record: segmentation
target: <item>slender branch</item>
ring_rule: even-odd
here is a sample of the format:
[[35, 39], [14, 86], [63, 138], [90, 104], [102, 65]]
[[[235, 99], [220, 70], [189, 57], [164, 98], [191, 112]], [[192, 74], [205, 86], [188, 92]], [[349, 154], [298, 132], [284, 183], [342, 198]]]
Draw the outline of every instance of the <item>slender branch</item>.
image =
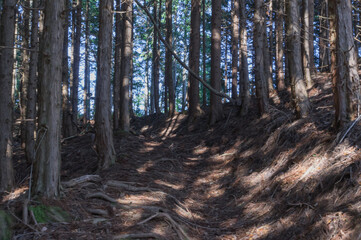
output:
[[186, 65], [177, 55], [163, 38], [161, 35], [161, 32], [152, 16], [146, 7], [141, 4], [138, 0], [134, 0], [139, 7], [144, 11], [153, 24], [156, 31], [158, 32], [159, 38], [165, 46], [171, 53], [178, 62], [183, 67], [193, 76], [199, 81], [214, 94], [221, 97], [226, 98], [230, 101], [230, 102], [235, 103], [234, 99], [233, 99], [225, 93], [218, 91], [210, 86], [206, 81], [199, 76]]

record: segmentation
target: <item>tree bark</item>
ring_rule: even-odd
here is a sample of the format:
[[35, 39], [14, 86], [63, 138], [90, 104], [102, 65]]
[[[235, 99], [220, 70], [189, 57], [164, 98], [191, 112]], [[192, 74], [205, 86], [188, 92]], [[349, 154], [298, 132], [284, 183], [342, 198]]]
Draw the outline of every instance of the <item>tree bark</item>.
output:
[[[122, 24], [123, 20], [122, 19], [122, 14], [118, 13], [115, 16], [115, 44], [114, 65], [114, 69], [113, 92], [113, 105], [114, 109], [113, 116], [113, 130], [118, 130], [120, 121], [120, 97], [121, 75], [121, 71], [122, 37]], [[120, 0], [116, 0], [116, 11], [120, 12], [121, 10], [121, 2]]]
[[[31, 37], [31, 49], [33, 50], [30, 55], [29, 78], [27, 96], [27, 100], [26, 117], [29, 121], [26, 121], [26, 146], [25, 150], [26, 154], [26, 158], [29, 163], [32, 163], [35, 159], [35, 137], [34, 130], [35, 132], [36, 112], [36, 105], [37, 97], [36, 92], [37, 84], [38, 60], [39, 40], [38, 26], [39, 20], [39, 11], [33, 10], [32, 18]], [[32, 8], [39, 8], [39, 0], [33, 0]]]
[[[211, 40], [211, 86], [217, 91], [221, 91], [221, 68], [220, 64], [221, 60], [221, 6], [221, 0], [212, 0], [212, 8], [211, 29], [212, 33]], [[211, 93], [210, 104], [210, 124], [213, 124], [223, 118], [223, 109], [221, 99], [220, 97], [213, 93]]]
[[0, 99], [0, 132], [1, 130], [0, 139], [0, 192], [9, 190], [13, 187], [14, 181], [14, 176], [12, 162], [13, 151], [12, 134], [13, 111], [12, 90], [13, 72], [14, 56], [12, 47], [14, 46], [15, 36], [15, 24], [16, 0], [3, 0], [3, 9], [1, 17], [0, 40], [0, 46], [5, 46], [9, 48], [0, 48]]
[[255, 76], [256, 90], [256, 94], [258, 101], [258, 109], [260, 114], [263, 115], [269, 111], [268, 95], [267, 88], [267, 81], [266, 77], [268, 76], [265, 72], [265, 58], [264, 54], [267, 54], [263, 51], [265, 50], [264, 46], [265, 42], [265, 32], [266, 30], [263, 6], [263, 0], [256, 0], [255, 3], [254, 26], [255, 24], [254, 38], [253, 43], [254, 41], [255, 57]]
[[49, 198], [59, 198], [60, 164], [61, 159], [60, 152], [61, 122], [61, 90], [62, 68], [62, 57], [63, 46], [64, 30], [63, 26], [64, 20], [65, 0], [59, 0], [57, 1], [46, 1], [44, 12], [44, 29], [40, 43], [40, 51], [39, 86], [39, 109], [38, 132], [37, 140], [38, 150], [36, 153], [36, 160], [34, 164], [34, 183], [32, 191], [34, 195], [40, 195]]
[[[202, 50], [203, 74], [203, 78], [205, 82], [206, 80], [206, 28], [205, 9], [205, 0], [203, 0], [202, 3]], [[203, 92], [202, 90], [203, 103], [203, 107], [207, 106], [207, 88], [203, 85], [202, 84]]]
[[110, 76], [111, 68], [112, 42], [113, 5], [113, 0], [100, 0], [99, 13], [99, 24], [98, 47], [98, 56], [97, 63], [98, 69], [97, 73], [96, 92], [95, 126], [96, 134], [95, 143], [99, 161], [99, 168], [104, 169], [108, 168], [115, 163], [115, 153], [111, 125], [111, 102], [110, 97], [111, 87], [111, 80]]
[[[191, 12], [191, 28], [190, 39], [189, 60], [189, 65], [192, 70], [198, 75], [199, 75], [200, 48], [200, 0], [191, 0], [192, 7]], [[198, 118], [201, 112], [199, 101], [199, 83], [197, 79], [193, 76], [189, 75], [190, 86], [189, 91], [189, 115], [191, 119]]]
[[310, 47], [310, 40], [311, 36], [309, 31], [310, 27], [310, 17], [309, 10], [310, 8], [308, 4], [309, 4], [309, 0], [302, 0], [302, 7], [303, 11], [302, 22], [303, 27], [302, 28], [302, 52], [303, 72], [307, 88], [308, 89], [312, 88], [313, 84], [313, 82], [311, 76], [311, 65], [310, 60], [311, 56]]
[[[168, 93], [169, 107], [168, 116], [173, 116], [175, 112], [175, 93], [172, 76], [172, 69], [173, 63], [172, 58], [171, 49], [166, 49], [165, 64], [165, 83], [167, 86]], [[166, 40], [169, 46], [172, 48], [172, 0], [166, 0]]]
[[276, 76], [277, 90], [282, 92], [285, 88], [284, 74], [283, 61], [284, 52], [283, 43], [283, 26], [284, 18], [283, 14], [284, 14], [283, 8], [284, 8], [283, 4], [283, 0], [276, 0], [276, 7], [275, 5], [276, 11], [276, 24], [275, 22], [276, 28]]
[[240, 85], [240, 91], [239, 89], [241, 100], [241, 115], [245, 115], [248, 113], [248, 109], [250, 101], [250, 89], [248, 65], [248, 47], [247, 42], [248, 40], [247, 35], [246, 22], [247, 18], [246, 11], [246, 4], [245, 0], [240, 0], [240, 46], [239, 51]]
[[315, 4], [314, 0], [309, 0], [309, 37], [310, 55], [310, 65], [311, 75], [313, 75], [317, 74], [317, 70], [315, 65], [314, 46], [314, 16], [315, 12], [314, 5]]
[[302, 68], [301, 41], [300, 29], [299, 18], [299, 8], [297, 0], [288, 0], [287, 3], [287, 43], [289, 66], [289, 71], [291, 86], [292, 97], [294, 103], [297, 116], [301, 118], [305, 117], [309, 114], [310, 105], [306, 88], [303, 77]]
[[[333, 60], [336, 54], [336, 59], [337, 60], [332, 62], [333, 78], [334, 99], [335, 111], [335, 127], [343, 127], [348, 121], [353, 120], [360, 114], [360, 87], [358, 71], [357, 60], [352, 28], [352, 6], [350, 0], [341, 1], [331, 0], [329, 2], [330, 26], [331, 32], [331, 43], [333, 54]], [[335, 50], [334, 48], [336, 44], [336, 48]]]

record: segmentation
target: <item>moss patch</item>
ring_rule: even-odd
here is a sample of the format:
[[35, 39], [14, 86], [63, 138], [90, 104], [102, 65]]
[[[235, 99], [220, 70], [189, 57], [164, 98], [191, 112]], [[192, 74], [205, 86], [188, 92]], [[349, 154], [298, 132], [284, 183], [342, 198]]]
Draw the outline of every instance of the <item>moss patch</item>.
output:
[[2, 210], [0, 210], [0, 240], [10, 240], [12, 236], [12, 226], [13, 220], [12, 222], [12, 217], [4, 211]]
[[71, 220], [71, 218], [69, 214], [59, 207], [55, 206], [51, 206], [39, 205], [37, 206], [31, 206], [30, 205], [29, 210], [33, 212], [36, 220], [39, 223], [64, 222], [67, 222]]

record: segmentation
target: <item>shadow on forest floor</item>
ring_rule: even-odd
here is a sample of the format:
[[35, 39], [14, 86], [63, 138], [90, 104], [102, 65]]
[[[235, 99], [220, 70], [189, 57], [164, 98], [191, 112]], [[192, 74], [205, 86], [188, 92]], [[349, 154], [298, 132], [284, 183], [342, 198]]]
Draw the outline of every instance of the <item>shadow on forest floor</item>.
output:
[[[325, 75], [321, 75], [309, 93], [313, 108], [308, 119], [297, 120], [291, 111], [284, 107], [273, 105], [270, 114], [260, 118], [253, 109], [246, 118], [237, 117], [237, 108], [225, 104], [225, 120], [208, 127], [206, 115], [194, 123], [189, 123], [185, 115], [179, 113], [171, 119], [160, 115], [153, 115], [133, 120], [135, 135], [115, 134], [115, 145], [118, 163], [110, 169], [99, 173], [101, 181], [83, 183], [71, 188], [64, 188], [62, 200], [51, 204], [59, 205], [72, 214], [74, 221], [70, 223], [57, 223], [44, 225], [47, 229], [38, 234], [24, 234], [32, 231], [20, 225], [17, 232], [19, 239], [116, 239], [120, 237], [136, 237], [128, 234], [148, 234], [149, 239], [155, 237], [167, 239], [278, 239], [357, 239], [361, 233], [360, 217], [361, 205], [361, 160], [360, 155], [361, 127], [357, 124], [343, 143], [335, 144], [343, 132], [337, 135], [331, 128], [333, 118], [332, 91]], [[92, 148], [90, 133], [65, 142], [63, 148], [62, 181], [88, 174], [96, 174], [97, 161], [95, 152]], [[17, 163], [19, 186], [26, 183], [29, 169]], [[20, 161], [22, 155], [17, 155], [16, 160]], [[19, 206], [12, 202], [14, 210]], [[39, 229], [44, 226], [34, 226]]]

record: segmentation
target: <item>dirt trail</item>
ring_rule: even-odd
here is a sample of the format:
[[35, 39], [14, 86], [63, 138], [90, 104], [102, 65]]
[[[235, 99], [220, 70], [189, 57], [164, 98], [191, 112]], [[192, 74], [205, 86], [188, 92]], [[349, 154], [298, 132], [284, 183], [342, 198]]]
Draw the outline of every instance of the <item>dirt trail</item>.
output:
[[[116, 133], [115, 138], [115, 147], [117, 155], [117, 164], [105, 172], [96, 172], [97, 166], [96, 154], [92, 147], [92, 133], [64, 141], [62, 170], [63, 194], [61, 201], [47, 203], [61, 206], [75, 218], [71, 223], [38, 224], [34, 226], [39, 231], [37, 235], [31, 234], [29, 229], [21, 225], [17, 233], [20, 239], [211, 239], [357, 239], [361, 230], [359, 218], [361, 211], [361, 153], [359, 149], [361, 141], [361, 128], [358, 124], [342, 144], [336, 144], [342, 134], [338, 135], [331, 129], [333, 115], [331, 90], [326, 77], [321, 77], [310, 93], [313, 108], [311, 116], [304, 120], [296, 120], [292, 112], [277, 105], [272, 105], [270, 114], [261, 118], [253, 111], [246, 118], [239, 118], [236, 107], [225, 105], [225, 120], [211, 127], [207, 125], [207, 115], [192, 124], [188, 123], [185, 115], [179, 114], [171, 119], [155, 115], [137, 119], [132, 123], [136, 134]], [[93, 179], [71, 186], [68, 181], [88, 174], [99, 175]]]

